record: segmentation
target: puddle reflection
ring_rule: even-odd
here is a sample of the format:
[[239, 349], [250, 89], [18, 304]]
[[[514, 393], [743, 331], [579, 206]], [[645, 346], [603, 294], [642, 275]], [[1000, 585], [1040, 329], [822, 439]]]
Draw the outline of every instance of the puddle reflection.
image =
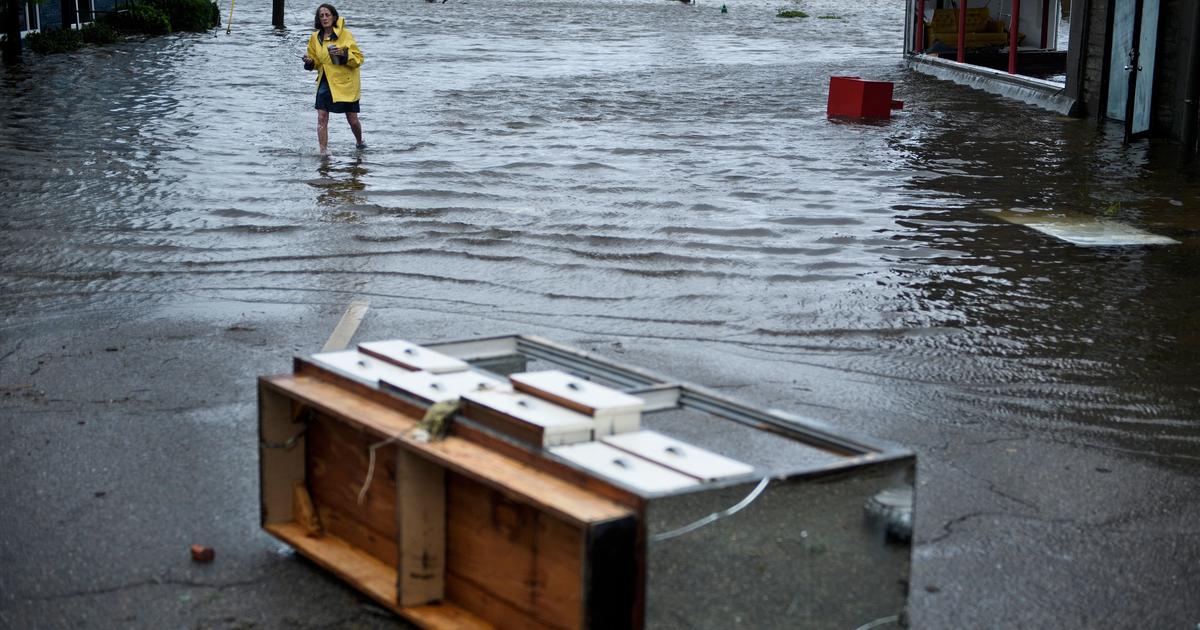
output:
[[307, 183], [318, 190], [317, 201], [318, 206], [325, 208], [360, 205], [366, 201], [363, 193], [367, 187], [363, 179], [370, 171], [363, 165], [363, 157], [360, 152], [346, 161], [328, 156], [322, 156], [317, 171], [319, 178]]

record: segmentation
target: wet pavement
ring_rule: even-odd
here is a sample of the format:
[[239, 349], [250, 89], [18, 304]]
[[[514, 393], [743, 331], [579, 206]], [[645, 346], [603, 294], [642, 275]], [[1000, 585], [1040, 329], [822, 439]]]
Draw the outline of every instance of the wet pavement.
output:
[[[270, 29], [269, 7], [237, 7], [232, 31], [161, 38], [29, 61], [0, 75], [5, 104], [0, 137], [0, 502], [0, 627], [372, 627], [392, 624], [388, 615], [258, 531], [255, 377], [289, 370], [291, 355], [317, 352], [353, 299], [371, 304], [356, 339], [441, 340], [493, 334], [532, 333], [906, 446], [920, 456], [910, 608], [913, 627], [1194, 628], [1200, 614], [1200, 226], [1200, 174], [1164, 142], [1121, 146], [1119, 129], [1065, 118], [908, 71], [899, 53], [902, 2], [804, 2], [809, 20], [775, 19], [778, 5], [762, 1], [691, 6], [665, 1], [388, 3], [372, 0], [341, 9], [366, 55], [362, 120], [369, 149], [357, 153], [345, 122], [331, 118], [331, 157], [316, 155], [311, 79], [299, 63], [312, 8], [290, 5], [286, 33]], [[1179, 245], [1084, 249], [1001, 219], [1010, 210], [1083, 213], [1172, 237]], [[895, 82], [905, 106], [889, 123], [842, 123], [824, 118], [827, 78], [841, 73]], [[186, 547], [198, 541], [218, 550], [212, 565], [192, 565]]]

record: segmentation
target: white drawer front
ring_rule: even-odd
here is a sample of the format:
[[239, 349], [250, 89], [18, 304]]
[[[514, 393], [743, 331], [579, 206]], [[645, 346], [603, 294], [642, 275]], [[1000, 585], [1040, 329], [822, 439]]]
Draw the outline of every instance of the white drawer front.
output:
[[748, 474], [753, 472], [753, 467], [742, 462], [720, 455], [653, 431], [645, 430], [603, 437], [601, 441], [605, 443], [663, 465], [672, 469], [700, 479], [709, 480]]
[[354, 350], [341, 351], [315, 354], [310, 357], [314, 363], [374, 387], [378, 386], [380, 380], [396, 377], [412, 373], [404, 369]]
[[596, 422], [590, 417], [545, 400], [526, 394], [509, 390], [490, 390], [464, 394], [463, 397], [469, 399], [478, 404], [510, 417], [517, 421], [541, 427], [548, 433], [573, 432], [582, 430], [593, 431]]
[[382, 383], [422, 400], [432, 403], [449, 400], [455, 400], [465, 393], [493, 389], [510, 389], [510, 385], [506, 382], [481, 373], [470, 371], [435, 374], [423, 371], [415, 372], [403, 372], [394, 376], [381, 379]]
[[590, 442], [556, 447], [551, 452], [599, 475], [616, 481], [640, 491], [648, 493], [667, 492], [697, 485], [700, 481], [629, 453], [599, 442]]
[[559, 370], [512, 374], [509, 379], [522, 390], [539, 395], [544, 395], [561, 403], [591, 415], [602, 413], [640, 412], [645, 405], [641, 399], [601, 384], [585, 380]]
[[433, 373], [443, 373], [463, 371], [468, 370], [470, 366], [466, 362], [423, 347], [404, 340], [387, 340], [372, 342], [360, 343], [358, 347], [360, 351], [400, 366], [409, 370], [422, 370]]

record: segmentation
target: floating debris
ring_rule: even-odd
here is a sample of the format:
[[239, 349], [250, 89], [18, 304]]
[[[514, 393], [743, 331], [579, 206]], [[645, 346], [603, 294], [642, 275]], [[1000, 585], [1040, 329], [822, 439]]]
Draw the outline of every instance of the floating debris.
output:
[[1086, 214], [1057, 212], [1052, 213], [1027, 210], [997, 211], [997, 216], [1012, 223], [1030, 228], [1054, 237], [1077, 245], [1090, 247], [1109, 246], [1172, 245], [1180, 242], [1172, 238], [1156, 234], [1110, 219]]

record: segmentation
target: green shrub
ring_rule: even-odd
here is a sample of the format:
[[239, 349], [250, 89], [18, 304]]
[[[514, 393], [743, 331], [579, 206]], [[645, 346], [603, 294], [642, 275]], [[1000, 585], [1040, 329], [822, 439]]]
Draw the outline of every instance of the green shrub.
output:
[[83, 45], [83, 39], [78, 31], [71, 29], [54, 29], [30, 34], [26, 36], [26, 43], [33, 52], [43, 54], [60, 53], [80, 49]]
[[168, 16], [171, 27], [175, 31], [204, 32], [219, 24], [219, 14], [220, 10], [217, 4], [211, 0], [149, 0], [152, 4]]
[[93, 23], [83, 27], [80, 31], [83, 40], [86, 44], [95, 45], [102, 45], [114, 43], [119, 39], [118, 34], [110, 27], [103, 23]]
[[784, 18], [806, 18], [810, 16], [806, 12], [798, 10], [780, 10], [777, 15], [777, 17]]
[[79, 49], [87, 45], [94, 45], [107, 44], [117, 41], [117, 34], [108, 26], [100, 24], [88, 24], [78, 30], [70, 29], [50, 29], [28, 35], [25, 40], [32, 51], [42, 54], [47, 54], [67, 52]]
[[44, 54], [68, 52], [82, 48], [87, 45], [111, 44], [117, 40], [117, 34], [105, 24], [86, 24], [80, 29], [58, 28], [30, 34], [25, 37], [25, 41], [33, 52]]
[[127, 10], [107, 15], [107, 23], [116, 30], [122, 33], [139, 33], [153, 35], [163, 35], [171, 32], [171, 26], [168, 16], [158, 8], [150, 4], [134, 4]]

